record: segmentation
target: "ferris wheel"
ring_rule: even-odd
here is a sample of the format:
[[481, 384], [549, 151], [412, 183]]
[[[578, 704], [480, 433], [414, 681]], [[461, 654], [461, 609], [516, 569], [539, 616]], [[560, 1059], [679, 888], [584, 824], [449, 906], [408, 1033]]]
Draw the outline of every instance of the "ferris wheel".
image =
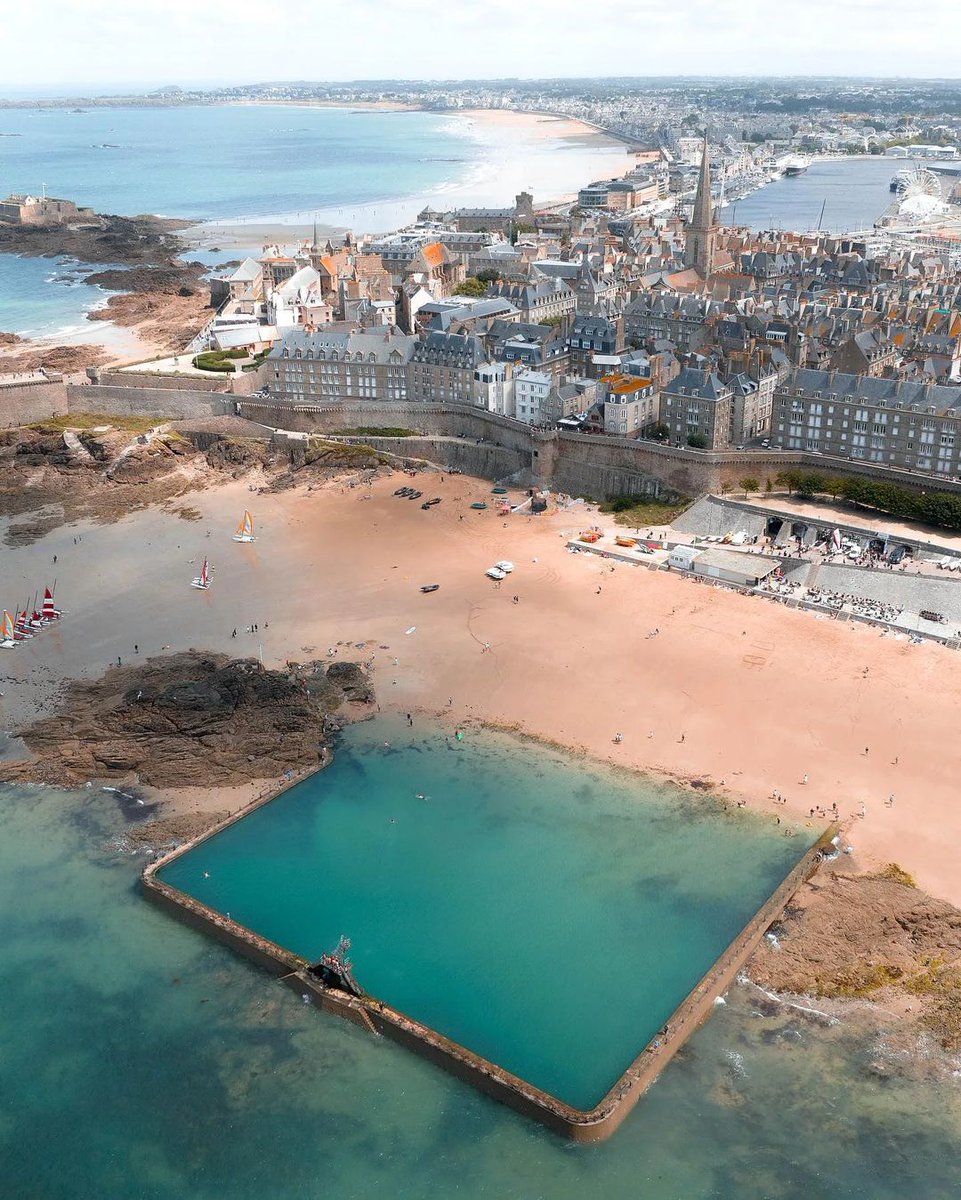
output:
[[905, 199], [917, 196], [926, 196], [936, 199], [941, 199], [941, 183], [939, 178], [933, 171], [916, 164], [912, 169], [900, 173], [897, 188], [898, 198]]

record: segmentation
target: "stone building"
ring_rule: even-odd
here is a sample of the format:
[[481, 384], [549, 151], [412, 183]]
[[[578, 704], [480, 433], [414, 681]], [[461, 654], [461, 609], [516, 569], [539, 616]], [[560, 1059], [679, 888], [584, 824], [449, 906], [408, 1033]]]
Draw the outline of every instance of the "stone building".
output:
[[77, 221], [97, 221], [97, 216], [93, 209], [86, 207], [80, 208], [72, 201], [43, 195], [39, 197], [13, 193], [0, 203], [0, 221], [16, 225], [43, 226], [54, 226]]
[[468, 334], [457, 334], [433, 331], [417, 341], [411, 353], [409, 377], [410, 381], [410, 398], [417, 401], [445, 403], [471, 404], [475, 402], [475, 371], [486, 359], [483, 344], [478, 337]]
[[368, 400], [405, 400], [409, 399], [408, 366], [416, 341], [414, 337], [391, 331], [372, 333], [291, 330], [276, 344], [268, 359], [268, 383], [271, 393], [290, 403], [315, 405]]
[[704, 368], [686, 367], [661, 391], [660, 419], [670, 429], [670, 437], [673, 442], [683, 445], [691, 438], [704, 439], [706, 449], [723, 449], [732, 445], [733, 388], [727, 384], [712, 370]]
[[788, 450], [797, 449], [953, 477], [961, 474], [961, 388], [817, 370], [798, 369], [775, 390], [771, 445]]

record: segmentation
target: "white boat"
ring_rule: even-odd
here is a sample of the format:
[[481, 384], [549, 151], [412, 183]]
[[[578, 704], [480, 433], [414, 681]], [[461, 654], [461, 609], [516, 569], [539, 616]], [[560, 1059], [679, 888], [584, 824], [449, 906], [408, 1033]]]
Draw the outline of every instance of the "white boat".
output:
[[805, 173], [810, 164], [810, 160], [800, 156], [795, 156], [787, 159], [783, 162], [784, 173], [786, 177], [795, 177]]
[[210, 580], [209, 563], [206, 557], [203, 563], [201, 574], [191, 581], [191, 587], [206, 590], [210, 587]]
[[9, 649], [17, 647], [13, 619], [9, 613], [4, 609], [2, 627], [0, 627], [0, 648]]
[[252, 516], [249, 511], [245, 511], [243, 518], [232, 538], [234, 542], [248, 543], [254, 541]]

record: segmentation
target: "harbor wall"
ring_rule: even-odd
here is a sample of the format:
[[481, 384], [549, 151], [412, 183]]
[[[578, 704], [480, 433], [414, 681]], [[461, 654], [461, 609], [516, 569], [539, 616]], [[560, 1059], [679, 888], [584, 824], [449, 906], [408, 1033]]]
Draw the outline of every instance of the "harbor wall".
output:
[[30, 424], [66, 414], [68, 410], [68, 400], [66, 386], [61, 378], [19, 378], [15, 376], [0, 376], [0, 428], [11, 428]]
[[[603, 1141], [615, 1131], [693, 1031], [710, 1015], [716, 997], [729, 987], [771, 925], [778, 918], [795, 892], [816, 870], [839, 827], [832, 825], [802, 858], [672, 1014], [663, 1032], [646, 1045], [597, 1106], [588, 1111], [578, 1110], [373, 997], [356, 997], [327, 985], [308, 972], [308, 962], [156, 878], [162, 867], [283, 793], [297, 781], [257, 800], [191, 841], [151, 863], [141, 876], [145, 894], [159, 905], [278, 976], [290, 986], [311, 997], [318, 1007], [397, 1042], [496, 1100], [577, 1143]], [[600, 1000], [616, 1004], [616, 997]], [[599, 997], [585, 998], [592, 1005]]]

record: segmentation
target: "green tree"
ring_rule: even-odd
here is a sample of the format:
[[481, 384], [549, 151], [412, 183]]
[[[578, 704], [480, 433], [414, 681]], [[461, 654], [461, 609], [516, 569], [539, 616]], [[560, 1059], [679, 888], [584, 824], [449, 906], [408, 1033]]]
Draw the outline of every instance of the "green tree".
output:
[[485, 268], [477, 273], [474, 278], [486, 284], [491, 284], [499, 281], [502, 277], [500, 272], [493, 268]]
[[746, 496], [758, 491], [760, 487], [759, 481], [753, 477], [746, 477], [739, 480], [739, 485], [745, 493]]
[[668, 439], [670, 435], [670, 427], [666, 424], [662, 422], [658, 422], [651, 428], [650, 437], [659, 441], [663, 441]]
[[540, 324], [552, 328], [559, 328], [563, 323], [563, 316], [555, 315], [544, 319]]
[[708, 444], [706, 436], [700, 433], [693, 433], [688, 435], [687, 440], [688, 447], [699, 449], [706, 449]]
[[485, 295], [487, 289], [486, 284], [476, 277], [468, 277], [461, 283], [456, 286], [453, 293], [455, 295], [471, 297], [477, 298]]

